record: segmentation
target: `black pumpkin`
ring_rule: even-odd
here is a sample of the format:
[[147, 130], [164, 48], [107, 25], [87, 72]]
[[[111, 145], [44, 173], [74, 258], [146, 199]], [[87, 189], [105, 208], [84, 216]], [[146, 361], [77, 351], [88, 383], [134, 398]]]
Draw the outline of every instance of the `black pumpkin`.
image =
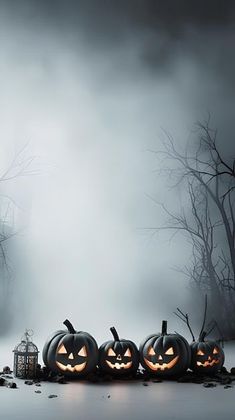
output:
[[72, 378], [78, 378], [86, 375], [95, 369], [98, 359], [98, 347], [94, 338], [88, 333], [80, 331], [75, 331], [70, 321], [66, 320], [64, 322], [68, 330], [60, 330], [53, 333], [47, 340], [44, 346], [42, 356], [45, 365], [53, 371]]
[[207, 333], [203, 332], [202, 333], [197, 341], [192, 342], [191, 346], [192, 358], [191, 365], [191, 369], [196, 373], [207, 375], [214, 375], [220, 370], [223, 365], [224, 361], [224, 353], [220, 345], [214, 340], [204, 340]]
[[136, 346], [132, 341], [124, 339], [120, 339], [116, 330], [113, 326], [110, 330], [113, 334], [114, 340], [105, 342], [100, 346], [99, 351], [99, 366], [102, 371], [111, 375], [115, 377], [123, 376], [127, 376], [136, 372], [138, 368], [139, 364], [139, 355], [138, 350]]
[[187, 370], [190, 365], [191, 355], [190, 347], [185, 338], [178, 334], [167, 334], [167, 321], [162, 321], [162, 332], [157, 334], [153, 334], [147, 337], [140, 345], [139, 351], [140, 353], [140, 361], [142, 365], [151, 375], [169, 377], [181, 374]]

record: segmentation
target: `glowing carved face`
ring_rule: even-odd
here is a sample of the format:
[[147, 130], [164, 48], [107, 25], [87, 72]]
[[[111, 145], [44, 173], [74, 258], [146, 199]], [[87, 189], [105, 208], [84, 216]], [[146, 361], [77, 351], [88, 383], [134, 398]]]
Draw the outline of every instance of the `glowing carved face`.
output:
[[87, 362], [87, 350], [85, 345], [81, 347], [83, 348], [77, 349], [71, 349], [73, 348], [68, 349], [66, 348], [64, 343], [62, 342], [59, 346], [57, 351], [56, 364], [61, 371], [68, 372], [80, 372], [84, 370], [86, 366]]
[[222, 348], [215, 342], [217, 341], [209, 340], [207, 341], [203, 341], [195, 342], [191, 344], [192, 354], [192, 363], [191, 367], [193, 371], [197, 371], [203, 373], [208, 373], [212, 374], [217, 372], [222, 366], [224, 361], [224, 354]]
[[184, 337], [177, 333], [167, 333], [167, 320], [162, 320], [162, 331], [156, 334], [152, 334], [146, 337], [139, 346], [140, 361], [143, 367], [153, 376], [172, 377], [181, 374], [186, 371], [190, 364], [191, 358], [191, 351], [188, 343]]
[[220, 353], [218, 348], [216, 347], [214, 347], [212, 354], [207, 354], [201, 350], [197, 350], [197, 360], [196, 362], [197, 366], [202, 367], [211, 367], [220, 363], [219, 353]]
[[132, 356], [131, 351], [129, 347], [123, 352], [123, 351], [120, 345], [120, 347], [119, 352], [116, 353], [113, 348], [110, 347], [107, 352], [107, 353], [105, 361], [108, 366], [112, 369], [118, 369], [116, 370], [125, 369], [130, 369], [132, 366], [132, 359], [131, 361]]
[[150, 369], [154, 371], [158, 371], [158, 370], [162, 371], [173, 368], [176, 364], [178, 362], [179, 356], [175, 354], [174, 350], [172, 346], [168, 348], [165, 352], [157, 353], [155, 352], [154, 347], [150, 346], [147, 352], [148, 357], [144, 357], [144, 360], [146, 364]]

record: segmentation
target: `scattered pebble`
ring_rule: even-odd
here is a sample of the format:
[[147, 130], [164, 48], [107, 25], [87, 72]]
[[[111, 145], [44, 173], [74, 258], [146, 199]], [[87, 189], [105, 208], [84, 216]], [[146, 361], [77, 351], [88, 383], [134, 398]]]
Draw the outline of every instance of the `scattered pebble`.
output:
[[15, 389], [17, 388], [17, 384], [14, 382], [9, 382], [7, 385], [8, 388]]
[[0, 386], [4, 386], [6, 382], [4, 378], [2, 377], [0, 377]]
[[42, 393], [42, 391], [38, 390], [33, 391], [38, 394]]
[[34, 381], [32, 380], [25, 380], [24, 384], [25, 383], [27, 385], [33, 385], [34, 383]]
[[212, 382], [206, 382], [202, 385], [206, 388], [211, 388], [216, 387], [216, 384]]
[[8, 374], [12, 373], [12, 372], [9, 366], [5, 366], [4, 368], [3, 366], [3, 374]]
[[51, 394], [47, 397], [51, 399], [54, 398], [59, 397], [55, 394]]
[[112, 396], [108, 395], [108, 399], [109, 398]]

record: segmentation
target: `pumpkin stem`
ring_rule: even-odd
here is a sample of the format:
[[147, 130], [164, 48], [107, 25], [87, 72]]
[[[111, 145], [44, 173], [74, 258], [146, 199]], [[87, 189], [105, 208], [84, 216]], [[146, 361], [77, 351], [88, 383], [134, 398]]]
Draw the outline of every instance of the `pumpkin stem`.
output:
[[204, 342], [204, 340], [207, 334], [204, 330], [200, 335], [199, 337], [199, 341]]
[[164, 320], [162, 322], [162, 333], [160, 334], [165, 335], [167, 334], [167, 322], [168, 321]]
[[115, 341], [120, 341], [119, 335], [118, 334], [115, 328], [116, 327], [111, 327], [110, 330], [113, 336]]
[[69, 333], [73, 334], [77, 333], [76, 332], [73, 326], [69, 320], [67, 318], [63, 323], [68, 329]]

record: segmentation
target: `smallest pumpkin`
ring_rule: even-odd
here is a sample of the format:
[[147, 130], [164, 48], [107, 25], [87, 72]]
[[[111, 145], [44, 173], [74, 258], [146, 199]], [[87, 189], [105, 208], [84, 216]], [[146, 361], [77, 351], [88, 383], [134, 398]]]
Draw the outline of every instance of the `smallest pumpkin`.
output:
[[139, 364], [139, 354], [138, 350], [136, 346], [132, 341], [124, 339], [120, 339], [118, 334], [115, 328], [111, 326], [110, 330], [113, 335], [114, 340], [108, 341], [102, 344], [99, 349], [99, 366], [102, 371], [111, 375], [115, 377], [123, 376], [127, 376], [136, 372], [138, 368]]
[[192, 354], [191, 369], [196, 373], [207, 375], [209, 374], [212, 375], [216, 374], [221, 368], [224, 362], [224, 353], [220, 345], [214, 340], [205, 340], [206, 332], [202, 332], [198, 340], [191, 343], [190, 345]]

